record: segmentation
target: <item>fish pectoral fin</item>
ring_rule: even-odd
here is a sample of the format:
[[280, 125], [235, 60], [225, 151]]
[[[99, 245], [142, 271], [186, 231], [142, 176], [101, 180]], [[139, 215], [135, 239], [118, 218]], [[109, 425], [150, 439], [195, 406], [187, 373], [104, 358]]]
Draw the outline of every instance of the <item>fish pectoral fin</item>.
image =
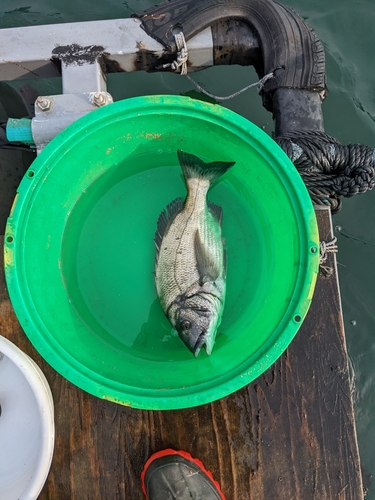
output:
[[184, 204], [184, 200], [181, 198], [177, 198], [167, 205], [167, 207], [160, 213], [157, 224], [157, 228], [154, 239], [156, 246], [157, 250], [156, 259], [157, 259], [162, 241], [176, 215], [182, 211]]
[[223, 210], [222, 207], [211, 202], [208, 202], [208, 206], [211, 213], [221, 227], [222, 225], [223, 214]]
[[210, 254], [205, 247], [201, 239], [198, 231], [196, 231], [195, 236], [194, 244], [195, 250], [195, 255], [197, 264], [197, 268], [200, 278], [201, 285], [208, 281], [212, 281], [213, 282], [219, 277], [221, 269], [219, 264], [213, 255]]

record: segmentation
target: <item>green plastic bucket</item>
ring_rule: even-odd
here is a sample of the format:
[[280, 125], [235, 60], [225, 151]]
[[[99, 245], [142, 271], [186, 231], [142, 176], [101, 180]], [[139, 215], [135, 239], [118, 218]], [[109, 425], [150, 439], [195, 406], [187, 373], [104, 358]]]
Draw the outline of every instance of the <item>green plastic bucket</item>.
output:
[[[74, 123], [55, 138], [36, 159], [22, 181], [7, 225], [5, 239], [5, 272], [12, 303], [21, 325], [37, 350], [64, 377], [89, 393], [121, 404], [144, 409], [175, 409], [204, 404], [223, 397], [246, 385], [265, 371], [283, 352], [296, 334], [310, 305], [318, 269], [318, 234], [315, 215], [307, 190], [291, 162], [273, 140], [248, 120], [222, 107], [180, 96], [149, 96], [130, 99], [112, 104], [91, 113]], [[226, 240], [228, 261], [226, 305], [212, 355], [208, 357], [203, 349], [196, 359], [174, 333], [158, 302], [153, 277], [155, 250], [153, 239], [159, 214], [170, 201], [186, 193], [176, 153], [178, 148], [207, 160], [236, 161], [235, 165], [209, 193], [209, 199], [224, 208], [223, 234]]]

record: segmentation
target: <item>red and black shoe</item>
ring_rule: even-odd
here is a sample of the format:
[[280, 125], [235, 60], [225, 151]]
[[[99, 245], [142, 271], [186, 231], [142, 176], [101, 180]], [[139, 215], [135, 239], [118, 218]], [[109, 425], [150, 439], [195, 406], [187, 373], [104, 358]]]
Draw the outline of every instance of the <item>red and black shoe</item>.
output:
[[142, 481], [142, 488], [147, 500], [226, 500], [221, 490], [219, 483], [214, 480], [212, 474], [205, 469], [201, 461], [192, 457], [189, 453], [182, 451], [177, 451], [170, 449], [166, 449], [152, 455], [145, 464], [141, 477]]

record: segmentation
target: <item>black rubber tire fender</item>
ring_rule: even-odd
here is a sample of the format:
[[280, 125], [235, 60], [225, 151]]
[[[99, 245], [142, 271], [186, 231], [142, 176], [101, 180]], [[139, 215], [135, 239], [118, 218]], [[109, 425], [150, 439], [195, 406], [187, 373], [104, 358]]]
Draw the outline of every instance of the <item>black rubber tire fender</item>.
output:
[[[254, 30], [258, 37], [262, 53], [263, 67], [256, 68], [260, 77], [272, 72], [276, 76], [267, 82], [263, 89], [263, 94], [272, 94], [277, 88], [295, 88], [320, 92], [323, 97], [326, 91], [325, 57], [324, 48], [314, 32], [304, 21], [301, 17], [290, 8], [273, 0], [175, 0], [150, 8], [139, 16], [144, 30], [152, 37], [165, 46], [168, 51], [174, 52], [176, 48], [173, 32], [174, 28], [181, 27], [186, 40], [188, 40], [207, 27], [218, 21], [226, 19], [237, 19], [247, 22]], [[270, 97], [264, 96], [264, 104], [269, 109], [273, 108]]]

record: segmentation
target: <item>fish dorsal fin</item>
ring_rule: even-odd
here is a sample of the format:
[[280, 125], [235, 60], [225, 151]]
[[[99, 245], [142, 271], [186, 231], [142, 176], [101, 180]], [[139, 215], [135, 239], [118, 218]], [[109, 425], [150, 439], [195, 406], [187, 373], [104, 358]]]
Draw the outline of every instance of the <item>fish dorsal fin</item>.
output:
[[231, 167], [236, 163], [234, 162], [217, 162], [206, 163], [195, 155], [178, 150], [177, 152], [179, 161], [186, 181], [191, 178], [205, 179], [210, 181], [210, 184], [212, 184]]
[[194, 243], [196, 260], [197, 264], [197, 269], [199, 274], [200, 280], [201, 285], [208, 281], [214, 282], [219, 277], [220, 273], [220, 269], [219, 264], [213, 255], [211, 255], [206, 249], [201, 239], [198, 231], [196, 231]]
[[222, 226], [223, 212], [222, 207], [211, 202], [208, 202], [208, 206], [211, 213], [219, 224], [221, 226]]
[[178, 213], [182, 211], [184, 204], [184, 200], [181, 198], [177, 198], [167, 205], [167, 207], [160, 213], [157, 224], [157, 228], [154, 240], [156, 245], [157, 251], [157, 256], [159, 253], [160, 247], [164, 236], [168, 230], [172, 222]]

